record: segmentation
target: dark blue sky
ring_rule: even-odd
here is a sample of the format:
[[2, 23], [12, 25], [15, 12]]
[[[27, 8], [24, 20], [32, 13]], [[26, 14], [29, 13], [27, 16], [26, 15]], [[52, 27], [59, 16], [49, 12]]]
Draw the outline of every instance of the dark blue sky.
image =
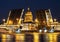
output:
[[56, 19], [60, 20], [60, 0], [0, 0], [0, 21], [2, 21], [2, 18], [6, 18], [6, 20], [8, 16], [8, 12], [12, 9], [18, 9], [22, 8], [27, 9], [28, 5], [31, 9], [31, 11], [33, 11], [37, 9], [51, 9], [51, 11], [53, 18], [58, 18]]

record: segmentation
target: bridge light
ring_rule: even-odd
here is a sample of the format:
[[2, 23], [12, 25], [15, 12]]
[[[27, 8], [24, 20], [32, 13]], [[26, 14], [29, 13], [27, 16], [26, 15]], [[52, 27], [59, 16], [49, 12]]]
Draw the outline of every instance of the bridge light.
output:
[[41, 28], [39, 31], [40, 32], [42, 32]]
[[54, 19], [54, 22], [58, 21], [56, 20], [58, 19]]
[[2, 20], [5, 21], [5, 19]]
[[3, 23], [4, 25], [5, 23], [5, 19], [2, 19]]
[[47, 32], [46, 28], [44, 31], [45, 32]]
[[13, 23], [10, 19], [8, 24], [13, 24]]

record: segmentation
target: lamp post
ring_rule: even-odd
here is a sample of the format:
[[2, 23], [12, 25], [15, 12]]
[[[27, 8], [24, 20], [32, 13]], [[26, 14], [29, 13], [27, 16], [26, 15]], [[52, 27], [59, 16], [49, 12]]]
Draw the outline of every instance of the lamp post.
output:
[[4, 25], [5, 23], [5, 19], [2, 19], [3, 23]]

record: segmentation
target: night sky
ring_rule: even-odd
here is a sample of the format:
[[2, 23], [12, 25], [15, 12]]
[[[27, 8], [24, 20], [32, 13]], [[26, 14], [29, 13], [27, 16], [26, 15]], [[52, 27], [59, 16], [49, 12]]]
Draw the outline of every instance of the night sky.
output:
[[60, 0], [0, 0], [0, 22], [1, 22], [3, 18], [7, 19], [9, 11], [12, 9], [17, 9], [24, 8], [25, 10], [29, 7], [30, 7], [32, 12], [33, 12], [33, 16], [34, 15], [34, 11], [38, 9], [50, 9], [52, 14], [53, 18], [57, 18], [59, 22], [60, 20]]

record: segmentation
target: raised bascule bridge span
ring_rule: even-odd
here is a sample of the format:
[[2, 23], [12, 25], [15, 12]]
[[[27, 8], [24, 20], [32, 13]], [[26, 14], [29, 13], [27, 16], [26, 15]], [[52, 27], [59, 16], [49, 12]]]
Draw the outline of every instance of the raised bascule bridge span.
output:
[[[4, 31], [2, 32], [5, 32], [12, 31], [20, 27], [22, 21], [22, 17], [23, 15], [24, 9], [14, 9], [10, 11], [9, 14], [8, 18], [6, 22], [6, 23], [0, 25], [0, 32]], [[1, 31], [1, 30], [2, 30], [2, 31]]]

